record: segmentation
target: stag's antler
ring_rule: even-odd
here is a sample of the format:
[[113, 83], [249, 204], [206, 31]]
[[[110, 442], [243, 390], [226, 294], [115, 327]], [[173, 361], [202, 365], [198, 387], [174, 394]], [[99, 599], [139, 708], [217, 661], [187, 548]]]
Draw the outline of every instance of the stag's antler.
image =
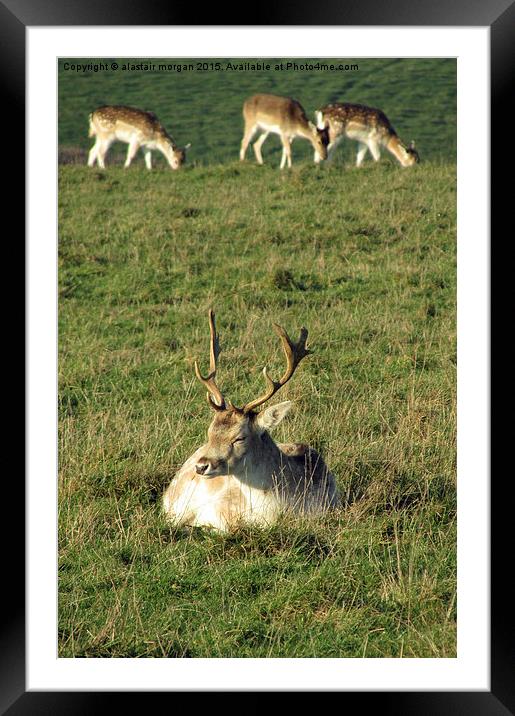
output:
[[194, 362], [195, 371], [197, 378], [204, 384], [208, 391], [207, 395], [207, 399], [210, 406], [217, 410], [223, 410], [227, 407], [224, 398], [215, 381], [216, 373], [216, 364], [220, 351], [219, 341], [215, 326], [215, 314], [211, 308], [209, 311], [210, 337], [210, 371], [207, 377], [203, 377], [200, 372], [197, 361]]
[[274, 329], [280, 338], [287, 362], [287, 367], [285, 372], [279, 381], [274, 381], [268, 374], [266, 366], [262, 371], [268, 384], [268, 389], [262, 396], [246, 404], [242, 410], [245, 414], [253, 410], [267, 401], [291, 378], [301, 360], [312, 352], [306, 348], [306, 343], [308, 332], [306, 328], [301, 328], [299, 340], [295, 343], [293, 343], [283, 328], [274, 323]]

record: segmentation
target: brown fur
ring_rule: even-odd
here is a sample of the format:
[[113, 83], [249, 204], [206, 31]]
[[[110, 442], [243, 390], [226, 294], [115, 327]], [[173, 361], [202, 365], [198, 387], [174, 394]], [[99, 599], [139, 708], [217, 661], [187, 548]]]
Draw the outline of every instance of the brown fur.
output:
[[145, 148], [145, 160], [148, 169], [151, 169], [151, 150], [158, 150], [162, 152], [173, 169], [177, 169], [184, 163], [186, 155], [185, 151], [189, 145], [182, 149], [178, 148], [174, 140], [161, 123], [153, 112], [145, 111], [132, 107], [120, 105], [98, 107], [89, 117], [89, 137], [96, 136], [96, 141], [89, 154], [88, 165], [93, 166], [96, 161], [101, 168], [105, 168], [104, 161], [110, 145], [115, 141], [123, 141], [129, 145], [125, 167], [129, 166], [140, 147]]
[[[322, 511], [336, 505], [338, 500], [334, 478], [319, 453], [304, 443], [275, 444], [268, 432], [257, 425], [258, 413], [244, 414], [241, 410], [230, 408], [216, 412], [208, 431], [208, 442], [191, 456], [173, 480], [164, 495], [165, 510], [171, 519], [183, 524], [213, 526], [219, 529], [231, 529], [246, 521], [268, 524], [276, 519], [282, 510], [289, 509], [295, 512]], [[232, 442], [243, 435], [245, 439], [241, 444]], [[186, 507], [184, 501], [186, 493], [191, 495]], [[199, 473], [199, 466], [209, 468], [206, 472]]]
[[217, 360], [220, 350], [218, 336], [216, 332], [214, 311], [209, 309], [210, 338], [210, 372], [205, 378], [195, 361], [195, 372], [201, 383], [208, 388], [208, 402], [214, 412], [207, 434], [207, 441], [188, 458], [165, 492], [163, 498], [163, 507], [169, 518], [176, 523], [213, 527], [222, 530], [231, 529], [244, 522], [259, 524], [271, 524], [286, 510], [297, 512], [321, 512], [337, 505], [338, 497], [335, 479], [319, 454], [304, 443], [276, 444], [268, 431], [277, 426], [290, 411], [292, 403], [288, 401], [272, 405], [256, 413], [257, 408], [269, 400], [292, 376], [300, 361], [312, 352], [306, 348], [307, 329], [302, 328], [297, 342], [292, 341], [282, 327], [274, 324], [276, 332], [280, 337], [287, 364], [286, 372], [275, 382], [264, 369], [268, 387], [266, 392], [240, 409], [233, 406], [223, 395], [216, 384]]
[[285, 129], [294, 129], [298, 124], [308, 125], [308, 119], [305, 111], [299, 102], [295, 99], [269, 94], [258, 94], [246, 100], [243, 106], [243, 114], [245, 122], [262, 119], [273, 119], [280, 117]]
[[149, 136], [155, 136], [166, 137], [175, 144], [172, 139], [158, 119], [155, 113], [121, 105], [114, 105], [110, 106], [103, 106], [96, 109], [91, 116], [94, 121], [100, 123], [101, 126], [107, 130], [114, 129], [117, 122], [123, 122], [139, 129]]
[[279, 134], [283, 147], [283, 151], [280, 168], [284, 168], [286, 161], [291, 168], [291, 150], [290, 145], [295, 137], [302, 137], [310, 141], [315, 151], [324, 160], [327, 156], [327, 146], [329, 142], [328, 132], [324, 129], [319, 129], [310, 122], [301, 104], [296, 99], [269, 94], [257, 94], [246, 100], [243, 106], [243, 114], [245, 126], [240, 152], [240, 160], [244, 160], [248, 145], [257, 131], [262, 133], [253, 146], [258, 163], [263, 164], [261, 146], [270, 132]]
[[381, 135], [393, 136], [397, 134], [386, 116], [381, 110], [363, 105], [359, 104], [343, 103], [328, 104], [320, 110], [322, 114], [333, 122], [340, 124], [343, 128], [350, 123], [354, 123], [369, 128], [375, 128]]
[[309, 449], [309, 446], [303, 443], [295, 443], [291, 444], [278, 444], [278, 447], [287, 455], [291, 457], [304, 457], [306, 453]]
[[330, 154], [344, 135], [361, 143], [361, 149], [357, 158], [357, 165], [360, 166], [368, 147], [377, 162], [380, 155], [380, 147], [384, 146], [404, 166], [411, 166], [419, 161], [419, 156], [413, 145], [407, 146], [402, 142], [386, 115], [379, 109], [359, 104], [343, 103], [333, 103], [321, 108], [319, 112], [322, 118], [322, 124], [328, 129], [330, 142], [328, 149]]

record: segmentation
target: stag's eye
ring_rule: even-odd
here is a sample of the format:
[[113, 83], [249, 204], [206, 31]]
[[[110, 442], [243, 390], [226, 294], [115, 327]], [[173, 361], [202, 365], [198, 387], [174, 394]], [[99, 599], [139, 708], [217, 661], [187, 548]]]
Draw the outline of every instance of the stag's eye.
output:
[[234, 444], [245, 441], [246, 439], [246, 437], [240, 437], [236, 439], [235, 439], [232, 444], [234, 445]]

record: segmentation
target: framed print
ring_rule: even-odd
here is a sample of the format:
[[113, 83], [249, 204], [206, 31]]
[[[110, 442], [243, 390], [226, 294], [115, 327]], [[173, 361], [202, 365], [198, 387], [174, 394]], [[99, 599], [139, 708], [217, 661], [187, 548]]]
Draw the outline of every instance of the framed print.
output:
[[[477, 8], [391, 7], [387, 17], [381, 4], [342, 9], [271, 11], [265, 26], [206, 16], [204, 25], [191, 24], [188, 12], [152, 5], [6, 4], [2, 5], [4, 93], [19, 124], [26, 104], [27, 448], [25, 577], [19, 540], [8, 556], [11, 607], [3, 631], [2, 714], [104, 710], [124, 692], [279, 692], [331, 692], [398, 713], [513, 713], [506, 598], [494, 549], [507, 538], [496, 482], [490, 488], [489, 401], [489, 127], [494, 139], [513, 70], [513, 5]], [[494, 186], [497, 154], [491, 151]]]

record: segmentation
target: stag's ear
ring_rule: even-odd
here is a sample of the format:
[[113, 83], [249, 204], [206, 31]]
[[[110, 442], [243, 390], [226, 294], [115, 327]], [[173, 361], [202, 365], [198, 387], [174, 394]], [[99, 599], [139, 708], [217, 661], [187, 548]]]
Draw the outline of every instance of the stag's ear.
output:
[[256, 419], [256, 424], [264, 430], [270, 430], [279, 424], [291, 409], [292, 405], [292, 401], [285, 401], [269, 407], [259, 413]]

